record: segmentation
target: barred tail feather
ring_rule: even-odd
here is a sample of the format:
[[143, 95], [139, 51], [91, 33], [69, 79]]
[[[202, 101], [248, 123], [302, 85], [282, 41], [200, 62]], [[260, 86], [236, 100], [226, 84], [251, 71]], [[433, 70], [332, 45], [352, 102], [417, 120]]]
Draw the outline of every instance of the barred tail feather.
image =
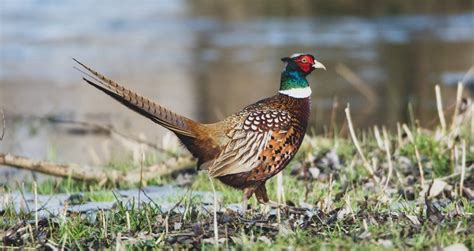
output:
[[94, 76], [92, 76], [84, 72], [82, 72], [91, 79], [85, 77], [82, 79], [89, 84], [102, 91], [127, 107], [161, 125], [179, 135], [185, 136], [193, 138], [197, 136], [192, 131], [191, 125], [196, 123], [196, 122], [183, 116], [179, 115], [140, 95], [122, 86], [117, 83], [85, 65], [77, 60], [73, 59], [76, 62], [86, 70]]

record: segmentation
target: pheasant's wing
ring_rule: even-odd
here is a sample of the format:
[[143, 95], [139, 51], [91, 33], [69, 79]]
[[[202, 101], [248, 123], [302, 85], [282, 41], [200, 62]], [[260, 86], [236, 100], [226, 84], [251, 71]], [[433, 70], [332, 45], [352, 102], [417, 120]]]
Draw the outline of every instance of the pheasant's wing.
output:
[[287, 134], [290, 127], [290, 114], [284, 111], [270, 110], [259, 110], [255, 111], [250, 111], [247, 116], [242, 122], [237, 124], [228, 134], [230, 140], [225, 146], [219, 155], [214, 159], [203, 165], [208, 169], [211, 176], [216, 177], [250, 171], [265, 162], [263, 155], [267, 149], [275, 147], [279, 140], [285, 138], [283, 135]]

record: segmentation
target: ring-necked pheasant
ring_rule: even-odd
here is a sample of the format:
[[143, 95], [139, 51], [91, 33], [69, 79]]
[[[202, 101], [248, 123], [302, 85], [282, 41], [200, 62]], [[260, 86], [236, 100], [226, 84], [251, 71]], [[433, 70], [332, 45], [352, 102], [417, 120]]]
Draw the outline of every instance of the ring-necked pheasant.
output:
[[325, 69], [324, 65], [315, 60], [314, 56], [307, 54], [296, 54], [281, 59], [286, 64], [281, 76], [280, 89], [277, 95], [259, 101], [246, 107], [241, 111], [228, 117], [222, 121], [211, 124], [202, 124], [177, 114], [105, 77], [101, 74], [74, 59], [79, 64], [89, 72], [83, 80], [107, 94], [131, 109], [174, 132], [184, 145], [198, 161], [198, 168], [208, 170], [210, 175], [232, 187], [243, 190], [243, 210], [246, 211], [248, 199], [255, 193], [257, 200], [261, 203], [269, 203], [265, 182], [284, 168], [294, 156], [301, 144], [307, 128], [311, 105], [310, 97], [311, 91], [306, 76], [316, 69]]

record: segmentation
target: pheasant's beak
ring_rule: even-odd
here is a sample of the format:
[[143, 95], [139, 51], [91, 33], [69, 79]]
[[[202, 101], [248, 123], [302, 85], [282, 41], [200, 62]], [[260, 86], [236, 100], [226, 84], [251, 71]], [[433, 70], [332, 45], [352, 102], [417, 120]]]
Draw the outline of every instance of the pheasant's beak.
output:
[[312, 66], [313, 68], [318, 69], [322, 69], [326, 70], [326, 68], [321, 62], [314, 60], [314, 62]]

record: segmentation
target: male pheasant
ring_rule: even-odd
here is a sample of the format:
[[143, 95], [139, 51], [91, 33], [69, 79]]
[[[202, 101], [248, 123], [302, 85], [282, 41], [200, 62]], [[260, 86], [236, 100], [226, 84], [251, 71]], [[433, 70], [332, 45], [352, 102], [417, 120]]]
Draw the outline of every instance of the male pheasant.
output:
[[247, 209], [247, 201], [254, 193], [258, 201], [265, 204], [273, 204], [269, 200], [265, 186], [265, 182], [285, 168], [300, 147], [306, 131], [311, 107], [311, 90], [305, 77], [315, 69], [326, 69], [323, 64], [315, 60], [314, 56], [307, 54], [296, 54], [281, 59], [286, 64], [281, 75], [280, 89], [277, 95], [259, 101], [246, 107], [241, 111], [226, 118], [222, 121], [211, 124], [202, 124], [177, 114], [105, 77], [101, 74], [74, 59], [80, 65], [90, 73], [83, 78], [86, 82], [107, 94], [129, 108], [174, 132], [184, 145], [198, 161], [198, 169], [207, 169], [211, 176], [232, 187], [243, 190], [243, 211]]

